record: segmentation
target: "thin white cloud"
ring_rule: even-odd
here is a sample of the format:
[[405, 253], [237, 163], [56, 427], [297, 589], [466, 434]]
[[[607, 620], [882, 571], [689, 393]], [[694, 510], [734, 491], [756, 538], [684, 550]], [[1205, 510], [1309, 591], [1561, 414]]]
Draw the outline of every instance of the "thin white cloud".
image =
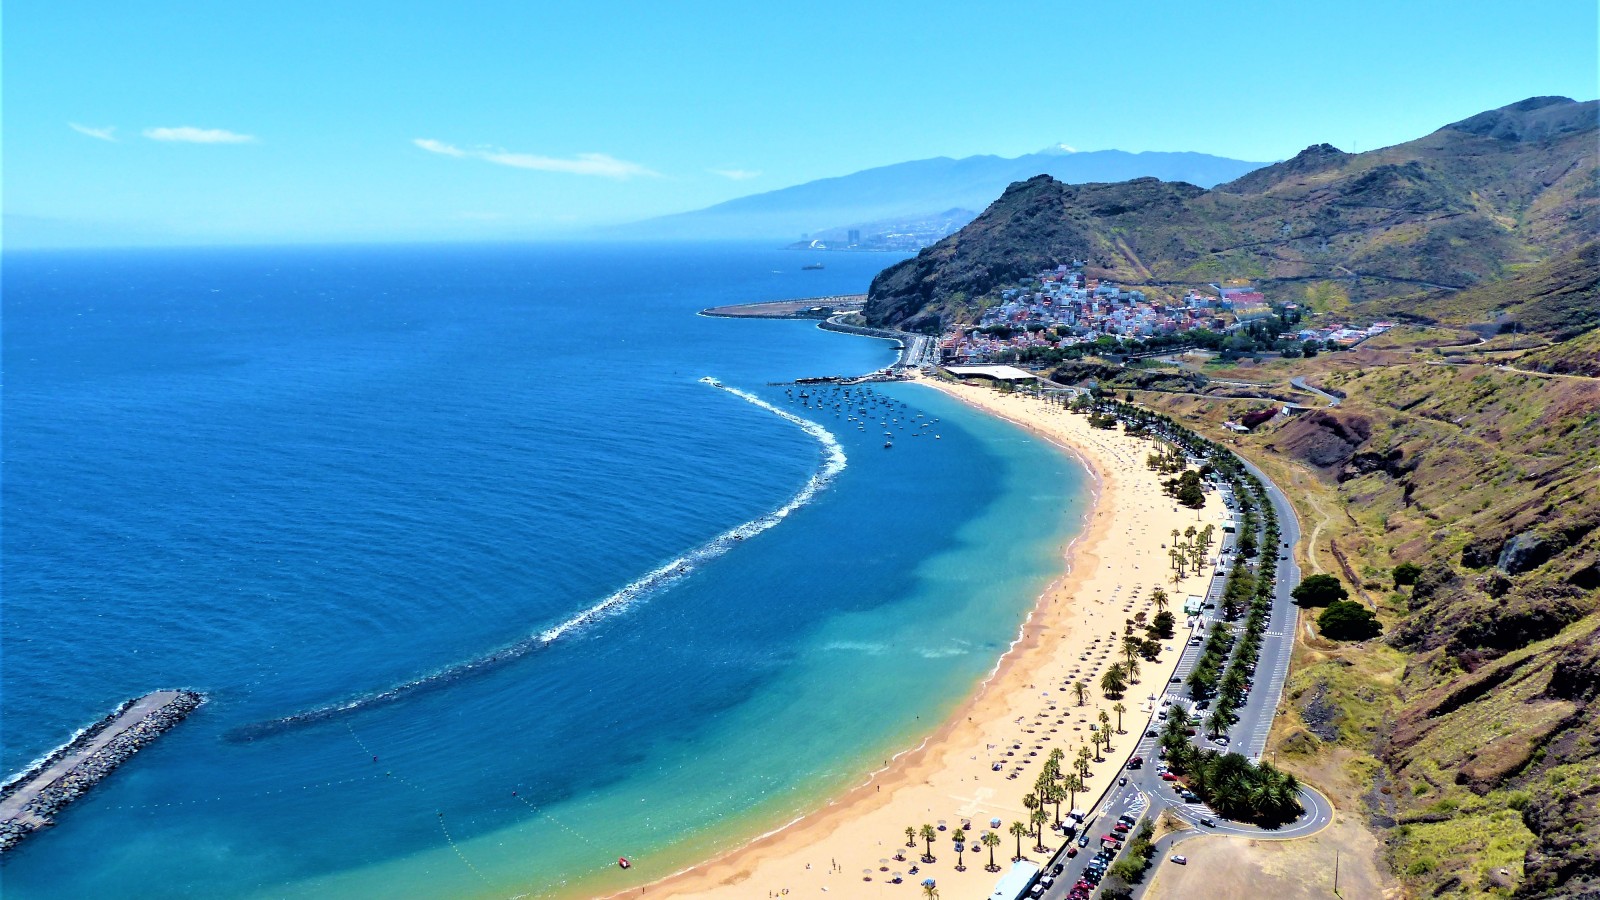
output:
[[759, 171], [739, 169], [715, 169], [707, 170], [712, 173], [732, 180], [739, 181], [753, 179], [759, 177], [762, 173]]
[[578, 154], [575, 158], [565, 159], [530, 154], [509, 152], [501, 149], [464, 149], [433, 139], [413, 139], [414, 145], [429, 152], [457, 158], [472, 158], [500, 165], [533, 170], [621, 179], [644, 176], [658, 177], [659, 174], [639, 164], [617, 159], [605, 154], [594, 153]]
[[255, 136], [233, 132], [223, 129], [205, 129], [188, 126], [178, 127], [153, 127], [144, 129], [143, 136], [149, 139], [158, 141], [208, 144], [229, 143], [251, 143], [256, 140]]
[[81, 134], [104, 141], [113, 142], [118, 141], [114, 135], [115, 126], [109, 126], [101, 128], [91, 127], [69, 122], [69, 127], [75, 131]]

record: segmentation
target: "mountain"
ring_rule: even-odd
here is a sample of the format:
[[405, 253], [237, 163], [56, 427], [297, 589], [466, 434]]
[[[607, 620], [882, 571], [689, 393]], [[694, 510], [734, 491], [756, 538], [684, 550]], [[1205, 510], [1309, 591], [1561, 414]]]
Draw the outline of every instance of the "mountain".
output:
[[[1310, 610], [1288, 626], [1301, 635], [1267, 754], [1279, 765], [1330, 794], [1345, 820], [1371, 830], [1370, 851], [1407, 896], [1571, 900], [1600, 897], [1600, 503], [1600, 164], [1598, 103], [1539, 97], [1470, 117], [1395, 147], [1354, 155], [1324, 144], [1209, 190], [1151, 179], [1072, 186], [1041, 177], [1013, 185], [972, 224], [875, 278], [865, 312], [875, 323], [927, 329], [975, 316], [1000, 284], [1071, 258], [1086, 259], [1092, 273], [1168, 292], [1219, 279], [1250, 278], [1271, 298], [1321, 300], [1337, 287], [1339, 314], [1392, 316], [1430, 327], [1394, 329], [1347, 352], [1157, 368], [1075, 363], [1077, 375], [1239, 448], [1288, 490], [1307, 534], [1300, 548], [1308, 571], [1334, 576], [1383, 623], [1380, 640], [1335, 641]], [[1281, 399], [1307, 400], [1306, 380], [1343, 399], [1336, 407], [1279, 415]], [[1222, 427], [1254, 412], [1268, 417], [1246, 435]], [[1073, 381], [1065, 366], [1051, 377]]]
[[1070, 152], [1058, 147], [1014, 158], [984, 155], [955, 159], [944, 157], [899, 163], [731, 200], [705, 209], [648, 220], [618, 229], [628, 235], [679, 238], [771, 237], [792, 240], [827, 229], [842, 229], [884, 220], [925, 218], [949, 209], [981, 209], [989, 205], [1012, 182], [1043, 173], [1065, 182], [1113, 181], [1139, 177], [1158, 177], [1210, 186], [1240, 176], [1265, 164], [1189, 152], [1127, 152], [1116, 150]]
[[872, 322], [930, 329], [939, 321], [962, 321], [978, 313], [986, 294], [1013, 278], [1074, 258], [1088, 260], [1094, 275], [1171, 292], [1228, 278], [1255, 281], [1270, 299], [1298, 299], [1319, 282], [1333, 282], [1356, 303], [1391, 298], [1441, 296], [1502, 277], [1521, 267], [1576, 249], [1600, 231], [1600, 193], [1596, 187], [1598, 102], [1541, 96], [1474, 116], [1407, 143], [1356, 155], [1323, 144], [1311, 146], [1292, 159], [1250, 172], [1209, 190], [1186, 183], [1144, 178], [1112, 184], [1070, 184], [1042, 175], [1012, 185], [970, 225], [875, 278], [865, 314]]

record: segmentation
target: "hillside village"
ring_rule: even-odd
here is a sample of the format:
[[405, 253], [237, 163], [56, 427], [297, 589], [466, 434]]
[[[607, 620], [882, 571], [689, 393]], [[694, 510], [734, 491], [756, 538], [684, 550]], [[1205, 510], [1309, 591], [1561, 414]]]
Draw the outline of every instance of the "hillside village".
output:
[[1283, 325], [1285, 330], [1257, 333], [1257, 343], [1267, 342], [1277, 351], [1292, 350], [1294, 355], [1326, 349], [1349, 349], [1394, 326], [1392, 322], [1377, 322], [1361, 327], [1340, 323], [1317, 327], [1301, 327], [1301, 309], [1294, 302], [1271, 306], [1255, 288], [1212, 285], [1209, 291], [1191, 289], [1172, 304], [1150, 298], [1142, 291], [1086, 276], [1082, 260], [1039, 272], [999, 291], [999, 303], [986, 309], [976, 325], [955, 326], [941, 335], [941, 360], [962, 363], [1026, 361], [1041, 350], [1069, 350], [1094, 345], [1103, 349], [1107, 337], [1138, 351], [1154, 340], [1156, 350], [1185, 343], [1184, 336], [1203, 344], [1202, 332], [1212, 340], [1255, 323]]

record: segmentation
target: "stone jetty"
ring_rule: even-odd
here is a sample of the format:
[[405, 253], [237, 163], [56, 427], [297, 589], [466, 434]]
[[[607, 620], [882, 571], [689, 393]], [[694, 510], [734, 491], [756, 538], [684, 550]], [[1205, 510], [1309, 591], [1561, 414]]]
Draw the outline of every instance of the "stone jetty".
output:
[[108, 716], [90, 727], [0, 787], [0, 854], [11, 850], [30, 834], [54, 824], [53, 817], [135, 753], [188, 716], [205, 700], [201, 694], [185, 690], [160, 690], [125, 702]]

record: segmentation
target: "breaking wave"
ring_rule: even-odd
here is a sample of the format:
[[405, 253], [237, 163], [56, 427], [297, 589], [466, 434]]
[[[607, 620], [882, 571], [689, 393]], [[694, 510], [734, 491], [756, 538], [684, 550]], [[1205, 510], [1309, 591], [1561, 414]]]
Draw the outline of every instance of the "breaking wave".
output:
[[227, 733], [228, 741], [248, 741], [395, 702], [413, 695], [442, 687], [468, 676], [485, 673], [542, 649], [578, 629], [617, 614], [648, 595], [688, 576], [698, 567], [722, 555], [741, 542], [774, 527], [794, 511], [806, 505], [847, 466], [847, 457], [837, 438], [822, 425], [782, 409], [750, 393], [726, 385], [709, 376], [699, 381], [731, 394], [797, 425], [824, 448], [823, 465], [789, 501], [772, 511], [722, 533], [681, 556], [662, 565], [559, 624], [488, 653], [376, 693], [276, 719], [242, 726]]

